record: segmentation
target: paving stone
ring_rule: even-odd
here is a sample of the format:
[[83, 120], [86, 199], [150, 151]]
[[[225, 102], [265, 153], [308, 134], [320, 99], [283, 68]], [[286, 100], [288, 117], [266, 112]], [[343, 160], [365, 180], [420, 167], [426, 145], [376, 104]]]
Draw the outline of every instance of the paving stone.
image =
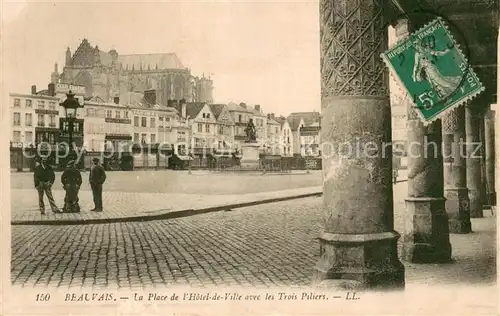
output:
[[[15, 285], [33, 286], [33, 284], [70, 286], [105, 285], [125, 287], [155, 284], [205, 284], [257, 286], [293, 285], [309, 287], [313, 268], [319, 256], [319, 248], [315, 237], [320, 233], [322, 220], [321, 199], [308, 198], [236, 210], [230, 213], [215, 213], [161, 221], [89, 225], [51, 226], [12, 226], [12, 280]], [[452, 284], [456, 283], [479, 284], [494, 282], [496, 278], [495, 253], [496, 231], [494, 218], [487, 217], [472, 220], [474, 234], [450, 235], [455, 263], [443, 265], [419, 265], [406, 263], [406, 283]], [[404, 184], [395, 186], [394, 191], [399, 200], [395, 204], [395, 228], [399, 231], [403, 230], [404, 198], [406, 188]]]

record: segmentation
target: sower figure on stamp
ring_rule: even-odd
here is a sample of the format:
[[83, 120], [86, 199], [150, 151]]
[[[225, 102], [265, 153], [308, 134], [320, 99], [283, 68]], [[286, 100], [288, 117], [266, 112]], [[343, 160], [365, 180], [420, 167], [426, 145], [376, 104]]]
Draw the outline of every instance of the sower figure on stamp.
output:
[[75, 161], [68, 161], [67, 167], [63, 173], [61, 177], [61, 181], [64, 189], [66, 193], [64, 201], [65, 202], [64, 206], [63, 211], [71, 213], [74, 212], [80, 212], [79, 200], [78, 195], [80, 187], [82, 182], [82, 178], [79, 170], [75, 166]]
[[93, 159], [94, 164], [91, 168], [89, 176], [89, 181], [92, 190], [95, 208], [90, 211], [103, 212], [102, 197], [102, 190], [103, 184], [106, 179], [106, 174], [103, 167], [100, 165], [98, 157]]
[[39, 206], [41, 214], [45, 214], [44, 193], [47, 197], [53, 213], [61, 213], [56, 204], [53, 197], [51, 188], [55, 180], [55, 174], [52, 168], [48, 163], [46, 157], [43, 157], [41, 160], [39, 165], [35, 167], [34, 174], [34, 185], [38, 192], [39, 202]]

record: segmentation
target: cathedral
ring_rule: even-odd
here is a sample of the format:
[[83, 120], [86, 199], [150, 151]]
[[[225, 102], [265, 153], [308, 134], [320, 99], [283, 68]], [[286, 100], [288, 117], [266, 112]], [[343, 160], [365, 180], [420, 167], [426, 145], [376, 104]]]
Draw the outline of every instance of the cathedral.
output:
[[85, 38], [72, 55], [69, 46], [66, 51], [64, 68], [62, 73], [58, 74], [57, 63], [51, 77], [52, 83], [63, 83], [84, 86], [88, 97], [97, 96], [110, 102], [116, 97], [126, 96], [130, 92], [138, 92], [142, 93], [146, 90], [155, 89], [158, 104], [167, 105], [168, 100], [177, 100], [184, 99], [188, 102], [213, 102], [212, 87], [213, 81], [209, 78], [192, 76], [189, 68], [184, 67], [175, 53], [119, 55], [117, 51], [113, 49], [108, 52], [100, 51], [97, 45], [93, 47]]

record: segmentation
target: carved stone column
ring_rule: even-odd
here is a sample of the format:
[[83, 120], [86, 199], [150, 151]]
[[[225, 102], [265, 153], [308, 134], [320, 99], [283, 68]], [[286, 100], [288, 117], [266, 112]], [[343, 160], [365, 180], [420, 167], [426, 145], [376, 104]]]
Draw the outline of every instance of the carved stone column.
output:
[[487, 204], [490, 206], [495, 206], [496, 204], [495, 174], [495, 111], [489, 110], [485, 116], [485, 144], [486, 182], [486, 186]]
[[474, 100], [466, 106], [466, 148], [467, 184], [469, 192], [470, 206], [471, 218], [478, 218], [483, 217], [483, 207], [481, 199], [481, 189], [482, 181], [481, 177], [480, 136], [480, 122], [481, 116], [475, 111], [474, 106]]
[[[451, 260], [451, 246], [449, 239], [448, 217], [445, 210], [442, 140], [441, 120], [437, 120], [429, 125], [424, 126], [411, 103], [407, 101], [407, 128], [408, 152], [407, 156], [408, 168], [408, 195], [406, 199], [405, 228], [402, 239], [403, 246], [402, 258], [407, 261], [419, 263], [445, 262]], [[408, 36], [408, 28], [412, 26], [405, 20], [400, 20], [396, 28], [396, 35], [399, 40]]]
[[330, 279], [326, 284], [350, 280], [359, 287], [401, 287], [404, 283], [404, 267], [397, 257], [397, 242], [399, 235], [393, 227], [392, 152], [390, 144], [391, 140], [391, 118], [388, 87], [388, 72], [380, 57], [387, 48], [388, 39], [387, 30], [382, 13], [383, 3], [375, 0], [320, 0], [320, 27], [322, 106], [322, 130], [324, 231], [320, 238], [321, 256], [314, 269], [313, 282], [317, 284], [323, 280]]
[[445, 205], [449, 220], [449, 228], [451, 233], [471, 233], [471, 228], [470, 213], [468, 191], [466, 184], [465, 136], [465, 107], [461, 106], [449, 113], [443, 120], [444, 167], [445, 193], [444, 195], [446, 199]]

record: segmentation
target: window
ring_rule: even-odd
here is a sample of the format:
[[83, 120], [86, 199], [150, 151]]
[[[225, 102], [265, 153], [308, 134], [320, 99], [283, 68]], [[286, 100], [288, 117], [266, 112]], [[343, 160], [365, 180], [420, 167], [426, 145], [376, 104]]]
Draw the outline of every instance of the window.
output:
[[141, 142], [142, 144], [146, 144], [146, 140], [147, 134], [143, 133], [142, 135], [141, 133]]
[[242, 115], [238, 115], [238, 122], [242, 122]]
[[156, 126], [155, 118], [150, 118], [150, 127], [155, 128]]
[[26, 100], [25, 101], [25, 107], [28, 108], [32, 108], [32, 100], [28, 99]]
[[154, 134], [150, 134], [150, 143], [152, 144], [156, 143], [156, 135]]
[[147, 127], [147, 119], [146, 117], [142, 117], [141, 120], [141, 126], [143, 127]]
[[30, 113], [26, 113], [25, 116], [25, 125], [28, 126], [32, 126], [32, 114]]
[[21, 140], [21, 132], [19, 131], [14, 131], [13, 134], [13, 141], [16, 142], [20, 142]]
[[198, 132], [202, 132], [202, 125], [203, 124], [199, 123], [198, 122], [197, 127]]
[[139, 126], [139, 117], [138, 116], [134, 116], [134, 126], [137, 127]]
[[139, 133], [134, 133], [134, 142], [137, 142], [135, 143], [139, 142]]
[[29, 132], [25, 132], [25, 142], [30, 143], [34, 142], [33, 141], [33, 132], [27, 131]]
[[95, 114], [95, 110], [91, 108], [88, 108], [87, 111], [87, 116], [89, 117], [93, 117]]
[[121, 117], [120, 111], [118, 110], [116, 111], [115, 112], [115, 118], [120, 119]]
[[111, 118], [112, 116], [112, 111], [110, 110], [106, 110], [106, 118]]
[[45, 126], [44, 117], [44, 115], [42, 114], [38, 114], [38, 126], [43, 127]]
[[128, 119], [129, 115], [128, 111], [124, 111], [124, 118]]
[[38, 100], [38, 108], [40, 109], [44, 109], [45, 107], [45, 101], [41, 100]]
[[[50, 115], [50, 121], [49, 126], [52, 127], [56, 127], [56, 116], [54, 115]], [[75, 124], [75, 128], [77, 125], [79, 124]]]
[[207, 124], [206, 123], [205, 128], [206, 133], [210, 133], [210, 126], [211, 125]]
[[220, 135], [224, 134], [224, 126], [223, 125], [219, 125], [219, 131], [218, 131]]
[[15, 98], [14, 101], [14, 107], [20, 107], [20, 99], [19, 98]]
[[56, 108], [56, 102], [49, 102], [49, 109], [51, 110], [55, 110]]
[[13, 114], [13, 125], [16, 126], [22, 125], [21, 124], [21, 117], [20, 113], [16, 112], [14, 113]]

